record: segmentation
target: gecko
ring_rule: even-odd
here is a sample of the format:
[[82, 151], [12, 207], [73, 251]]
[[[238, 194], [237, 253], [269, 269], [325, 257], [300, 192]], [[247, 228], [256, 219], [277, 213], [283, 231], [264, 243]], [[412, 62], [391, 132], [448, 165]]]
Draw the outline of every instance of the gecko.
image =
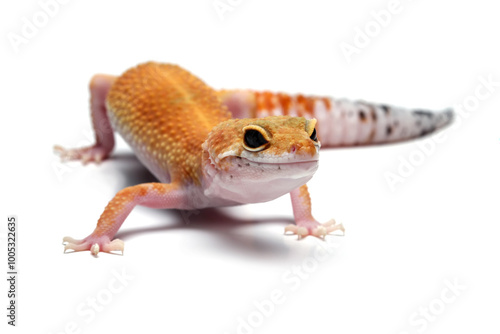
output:
[[67, 149], [57, 145], [53, 148], [63, 161], [74, 160], [98, 163], [109, 158], [115, 144], [114, 132], [118, 132], [130, 146], [138, 159], [159, 181], [131, 186], [120, 190], [105, 207], [93, 232], [83, 239], [63, 238], [64, 252], [90, 251], [93, 255], [103, 252], [124, 252], [123, 240], [113, 239], [126, 218], [135, 206], [189, 210], [256, 203], [269, 201], [290, 193], [295, 224], [285, 226], [285, 234], [293, 234], [301, 238], [311, 235], [322, 238], [335, 231], [344, 231], [344, 226], [333, 219], [321, 224], [312, 216], [311, 199], [306, 185], [318, 168], [320, 145], [324, 148], [348, 147], [392, 143], [420, 137], [444, 127], [453, 120], [452, 109], [435, 112], [425, 110], [401, 108], [387, 105], [326, 97], [247, 90], [215, 90], [186, 70], [174, 64], [147, 62], [127, 70], [120, 76], [98, 74], [92, 77], [89, 87], [92, 125], [95, 133], [95, 144], [87, 147]]

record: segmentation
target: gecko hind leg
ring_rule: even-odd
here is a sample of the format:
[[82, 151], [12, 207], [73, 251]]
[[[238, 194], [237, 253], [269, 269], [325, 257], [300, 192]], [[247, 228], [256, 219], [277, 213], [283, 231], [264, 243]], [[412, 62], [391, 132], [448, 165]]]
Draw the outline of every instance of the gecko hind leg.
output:
[[54, 146], [54, 152], [60, 156], [63, 161], [76, 160], [80, 160], [85, 164], [89, 162], [94, 162], [98, 163], [108, 157], [114, 146], [114, 137], [112, 128], [106, 110], [106, 97], [116, 77], [114, 76], [98, 74], [92, 78], [89, 86], [91, 98], [90, 99], [90, 104], [92, 123], [95, 134], [95, 144], [86, 147], [70, 149], [66, 149], [58, 145]]

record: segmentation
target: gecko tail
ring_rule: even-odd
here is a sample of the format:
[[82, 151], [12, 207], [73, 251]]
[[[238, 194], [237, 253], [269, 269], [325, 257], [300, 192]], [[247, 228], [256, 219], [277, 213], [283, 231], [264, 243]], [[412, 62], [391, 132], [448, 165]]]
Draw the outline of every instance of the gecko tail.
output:
[[432, 111], [420, 109], [412, 109], [396, 107], [384, 104], [369, 103], [364, 101], [353, 101], [346, 99], [334, 99], [327, 97], [296, 95], [290, 95], [281, 93], [259, 92], [244, 90], [231, 91], [225, 90], [217, 92], [221, 101], [231, 112], [234, 118], [260, 118], [281, 115], [298, 116], [317, 119], [317, 131], [322, 147], [346, 147], [384, 144], [404, 141], [427, 135], [447, 126], [453, 121], [454, 113], [452, 109], [448, 109], [441, 111]]
[[332, 102], [333, 108], [337, 107], [337, 112], [321, 110], [313, 113], [318, 120], [318, 132], [323, 147], [344, 147], [387, 144], [405, 141], [425, 136], [435, 132], [451, 124], [454, 118], [454, 112], [451, 108], [440, 111], [434, 111], [419, 109], [411, 109], [391, 106], [383, 104], [374, 104], [361, 101], [353, 102], [346, 100]]

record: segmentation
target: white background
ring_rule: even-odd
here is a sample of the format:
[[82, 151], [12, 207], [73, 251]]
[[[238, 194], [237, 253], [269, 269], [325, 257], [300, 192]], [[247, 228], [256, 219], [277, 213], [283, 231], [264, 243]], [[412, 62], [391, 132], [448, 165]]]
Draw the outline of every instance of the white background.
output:
[[[4, 272], [6, 220], [8, 214], [19, 215], [19, 327], [14, 330], [6, 325], [6, 280], [0, 284], [1, 332], [44, 333], [113, 333], [138, 331], [184, 333], [385, 333], [497, 333], [500, 329], [499, 215], [500, 87], [472, 107], [480, 77], [500, 81], [498, 64], [500, 57], [498, 12], [488, 0], [462, 1], [401, 0], [399, 13], [348, 62], [340, 47], [342, 42], [353, 44], [357, 28], [362, 29], [374, 19], [370, 12], [387, 8], [390, 1], [296, 1], [232, 0], [232, 10], [220, 17], [210, 1], [68, 1], [24, 44], [14, 47], [7, 36], [22, 35], [23, 17], [31, 21], [42, 10], [37, 1], [2, 2], [0, 12], [2, 53], [0, 99], [2, 160], [0, 217], [2, 222], [1, 267]], [[401, 160], [422, 157], [421, 146], [431, 147], [432, 138], [384, 147], [322, 151], [320, 169], [309, 184], [315, 217], [322, 221], [335, 217], [346, 225], [345, 237], [330, 236], [322, 243], [311, 237], [299, 241], [282, 233], [293, 218], [288, 196], [266, 203], [192, 215], [187, 226], [179, 212], [138, 208], [129, 216], [118, 236], [125, 241], [125, 256], [101, 254], [96, 259], [87, 252], [63, 255], [62, 236], [85, 237], [92, 231], [103, 208], [119, 189], [151, 179], [121, 140], [113, 158], [99, 166], [74, 163], [60, 165], [51, 150], [54, 143], [70, 147], [89, 144], [88, 81], [94, 73], [119, 74], [131, 66], [150, 60], [178, 63], [215, 88], [247, 88], [345, 97], [412, 107], [439, 109], [469, 102], [472, 106], [408, 175], [391, 190], [384, 175], [397, 172]], [[255, 303], [269, 298], [275, 289], [283, 292], [283, 303], [274, 305], [272, 314], [261, 316]], [[132, 277], [120, 292], [110, 293], [109, 286], [120, 288], [112, 272], [123, 272]], [[313, 254], [321, 245], [334, 251], [318, 261]], [[461, 285], [458, 296], [447, 290], [447, 281]], [[96, 297], [102, 310], [93, 312], [87, 302]], [[290, 271], [298, 267], [308, 275], [301, 278]], [[431, 322], [418, 314], [430, 308]], [[255, 327], [238, 327], [250, 318]]]

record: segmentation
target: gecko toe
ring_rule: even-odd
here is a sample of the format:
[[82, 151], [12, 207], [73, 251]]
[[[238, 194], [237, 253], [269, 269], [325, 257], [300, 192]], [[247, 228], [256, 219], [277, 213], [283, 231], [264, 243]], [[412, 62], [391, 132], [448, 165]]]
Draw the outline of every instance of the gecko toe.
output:
[[328, 232], [326, 227], [324, 226], [319, 226], [318, 228], [314, 229], [312, 234], [317, 237], [324, 238], [327, 234]]
[[336, 223], [335, 219], [332, 219], [328, 221], [323, 224], [323, 226], [329, 227], [328, 226], [336, 225]]
[[[285, 227], [285, 234], [296, 234], [297, 232], [297, 226], [292, 224], [291, 224]], [[286, 233], [288, 232], [293, 232], [291, 233]]]
[[90, 249], [90, 251], [92, 255], [97, 256], [100, 250], [99, 244], [95, 243], [94, 243]]
[[298, 234], [299, 238], [302, 238], [308, 235], [309, 233], [308, 229], [306, 227], [300, 226], [302, 227], [298, 227], [297, 232], [297, 236]]
[[[73, 243], [67, 243], [64, 248], [64, 253], [68, 253], [84, 251], [88, 250], [88, 244], [84, 243], [79, 244]], [[72, 252], [67, 252], [69, 250]]]
[[110, 151], [106, 148], [98, 144], [92, 146], [74, 149], [66, 149], [58, 145], [54, 146], [54, 152], [60, 157], [62, 162], [77, 160], [79, 160], [85, 165], [91, 162], [99, 163], [106, 159]]
[[124, 243], [122, 240], [118, 239], [115, 239], [109, 243], [104, 245], [102, 251], [105, 252], [109, 253], [117, 251], [121, 252], [123, 256], [124, 248]]
[[63, 244], [79, 244], [83, 242], [84, 240], [79, 239], [75, 239], [68, 236], [67, 236], [63, 238]]
[[327, 227], [327, 232], [330, 233], [338, 230], [342, 231], [343, 235], [345, 235], [345, 229], [343, 225], [343, 224], [339, 223], [341, 224], [336, 225], [332, 225]]

